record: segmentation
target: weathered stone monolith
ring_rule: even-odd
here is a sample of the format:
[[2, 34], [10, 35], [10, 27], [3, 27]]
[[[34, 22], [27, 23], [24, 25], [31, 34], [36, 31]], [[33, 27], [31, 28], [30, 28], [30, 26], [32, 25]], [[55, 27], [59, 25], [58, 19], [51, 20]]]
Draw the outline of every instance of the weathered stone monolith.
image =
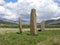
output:
[[19, 19], [19, 30], [21, 34], [22, 32], [22, 22], [20, 17]]
[[41, 28], [40, 28], [42, 31], [45, 30], [45, 22], [43, 20], [40, 24]]
[[37, 10], [33, 9], [31, 11], [30, 23], [30, 30], [31, 34], [37, 34], [37, 30], [36, 21], [36, 11]]

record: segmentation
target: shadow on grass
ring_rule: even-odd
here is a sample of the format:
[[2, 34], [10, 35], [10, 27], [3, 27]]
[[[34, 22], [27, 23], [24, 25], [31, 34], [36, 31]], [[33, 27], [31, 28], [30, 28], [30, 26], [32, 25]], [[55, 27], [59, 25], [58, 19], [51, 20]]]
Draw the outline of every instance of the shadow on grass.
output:
[[39, 32], [43, 31], [39, 29], [38, 32]]
[[17, 32], [15, 33], [17, 34], [21, 34], [23, 33]]

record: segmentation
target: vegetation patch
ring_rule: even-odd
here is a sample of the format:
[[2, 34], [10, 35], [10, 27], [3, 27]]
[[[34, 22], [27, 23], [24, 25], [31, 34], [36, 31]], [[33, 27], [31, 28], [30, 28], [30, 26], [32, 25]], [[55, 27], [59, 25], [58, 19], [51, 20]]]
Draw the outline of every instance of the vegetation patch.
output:
[[[38, 32], [38, 34], [37, 35], [31, 35], [30, 32], [24, 32], [22, 34], [16, 33], [16, 32], [13, 33], [13, 32], [12, 33], [10, 32], [10, 33], [0, 34], [0, 45], [38, 45], [38, 44], [42, 44], [42, 45], [53, 45], [56, 44], [60, 42], [59, 40], [60, 40], [60, 30], [55, 30], [54, 32], [52, 29], [51, 31], [48, 30], [48, 31], [41, 31], [41, 32]], [[58, 42], [55, 41], [57, 40]], [[55, 39], [56, 38], [56, 39]], [[58, 39], [58, 40], [57, 39]], [[42, 43], [43, 43], [43, 44]]]

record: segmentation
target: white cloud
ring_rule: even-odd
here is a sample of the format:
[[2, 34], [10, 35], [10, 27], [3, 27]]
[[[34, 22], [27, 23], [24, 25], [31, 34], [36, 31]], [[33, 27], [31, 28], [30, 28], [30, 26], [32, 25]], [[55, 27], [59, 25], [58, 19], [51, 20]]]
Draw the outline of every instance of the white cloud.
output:
[[17, 18], [17, 14], [14, 12], [10, 10], [6, 9], [5, 12], [6, 15], [2, 18], [11, 19], [12, 19], [12, 20]]
[[[42, 20], [46, 20], [60, 17], [59, 13], [60, 15], [59, 11], [60, 13], [59, 9], [60, 11], [60, 9], [56, 3], [55, 4], [54, 0], [29, 0], [31, 1], [27, 0], [23, 1], [25, 0], [17, 0], [19, 1], [15, 3], [9, 2], [11, 3], [6, 3], [2, 0], [0, 0], [0, 4], [3, 4], [2, 6], [0, 5], [0, 12], [6, 14], [4, 17], [8, 19], [14, 19], [12, 18], [17, 19], [15, 18], [19, 17], [19, 14], [22, 18], [22, 19], [26, 20], [24, 19], [30, 19], [28, 18], [30, 15], [31, 9], [32, 8], [36, 8], [37, 12], [37, 23], [40, 19], [40, 22]], [[25, 14], [25, 18], [24, 16]], [[58, 1], [59, 3], [59, 0]], [[29, 16], [28, 16], [28, 15], [29, 15]]]
[[5, 1], [2, 0], [0, 0], [0, 4], [1, 4]]
[[0, 12], [3, 12], [1, 13], [5, 12], [5, 8], [2, 6], [0, 6]]
[[13, 20], [15, 17], [16, 19], [16, 15], [11, 14], [13, 15], [11, 16], [12, 15], [5, 16], [2, 18], [11, 19]]

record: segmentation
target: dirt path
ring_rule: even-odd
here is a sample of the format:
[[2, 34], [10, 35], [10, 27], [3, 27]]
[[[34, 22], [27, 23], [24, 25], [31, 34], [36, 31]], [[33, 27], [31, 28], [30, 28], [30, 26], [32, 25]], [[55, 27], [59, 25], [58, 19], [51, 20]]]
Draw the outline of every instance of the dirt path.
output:
[[44, 30], [60, 30], [60, 28], [47, 28]]
[[[4, 33], [13, 32], [19, 32], [19, 29], [17, 28], [0, 28], [0, 33]], [[29, 31], [29, 28], [25, 29], [21, 29], [24, 31]]]
[[[17, 28], [0, 28], [0, 33], [9, 32], [18, 32], [20, 30]], [[45, 28], [45, 30], [60, 30], [60, 28]], [[30, 31], [30, 29], [28, 28], [25, 28], [21, 30], [25, 31]], [[37, 31], [39, 29], [38, 27]]]

